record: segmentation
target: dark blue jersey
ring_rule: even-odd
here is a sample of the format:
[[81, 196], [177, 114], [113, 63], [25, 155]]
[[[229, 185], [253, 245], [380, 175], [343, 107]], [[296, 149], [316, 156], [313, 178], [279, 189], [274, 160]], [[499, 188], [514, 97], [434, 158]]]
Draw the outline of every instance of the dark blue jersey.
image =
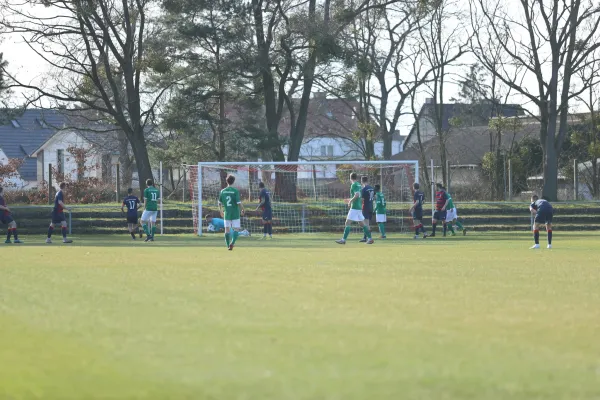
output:
[[134, 217], [138, 215], [138, 207], [141, 202], [140, 201], [136, 196], [131, 195], [126, 197], [123, 201], [122, 205], [126, 207], [127, 207], [127, 216], [130, 217]]
[[369, 185], [367, 185], [362, 188], [361, 192], [362, 204], [362, 210], [365, 211], [371, 211], [372, 213], [373, 207], [373, 202], [375, 197], [375, 193], [374, 188]]
[[63, 207], [61, 206], [59, 202], [64, 202], [64, 198], [62, 190], [60, 190], [56, 193], [55, 197], [54, 206], [53, 212], [57, 214], [63, 213], [64, 211]]
[[259, 199], [261, 203], [262, 203], [261, 208], [266, 211], [270, 211], [271, 210], [271, 206], [270, 191], [265, 188], [264, 188], [260, 190]]
[[536, 210], [537, 212], [546, 211], [553, 211], [553, 207], [552, 206], [547, 200], [543, 199], [539, 199], [532, 203], [531, 203], [530, 207], [532, 210]]
[[414, 204], [415, 210], [421, 210], [423, 206], [424, 200], [424, 194], [422, 191], [418, 190], [417, 189], [414, 193]]

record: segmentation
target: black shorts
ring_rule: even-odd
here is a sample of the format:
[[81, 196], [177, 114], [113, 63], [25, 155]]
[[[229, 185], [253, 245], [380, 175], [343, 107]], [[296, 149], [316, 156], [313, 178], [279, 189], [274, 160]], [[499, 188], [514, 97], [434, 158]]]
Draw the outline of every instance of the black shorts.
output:
[[373, 210], [362, 210], [362, 212], [364, 219], [369, 221], [372, 220], [373, 214]]
[[538, 224], [551, 224], [553, 219], [553, 210], [538, 210], [536, 213], [534, 221]]
[[445, 221], [446, 219], [447, 212], [446, 211], [436, 210], [434, 213], [433, 219], [439, 221]]
[[66, 222], [66, 218], [64, 212], [56, 213], [57, 212], [52, 212], [52, 223], [55, 224], [59, 224], [63, 222]]
[[272, 219], [272, 210], [270, 209], [263, 209], [262, 214], [262, 220], [265, 221], [271, 221]]
[[137, 225], [138, 223], [138, 216], [136, 215], [134, 216], [127, 216], [127, 223], [129, 224], [133, 224]]
[[14, 220], [11, 215], [0, 215], [0, 223], [8, 225], [9, 224], [14, 221]]
[[413, 210], [412, 217], [415, 220], [419, 220], [419, 221], [423, 219], [423, 209], [421, 208], [416, 208]]

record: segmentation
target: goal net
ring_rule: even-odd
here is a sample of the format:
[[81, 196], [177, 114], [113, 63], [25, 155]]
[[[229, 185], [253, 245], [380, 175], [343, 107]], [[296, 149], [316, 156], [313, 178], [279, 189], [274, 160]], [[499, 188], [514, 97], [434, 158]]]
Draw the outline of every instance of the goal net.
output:
[[[246, 212], [241, 220], [242, 228], [248, 230], [251, 234], [262, 232], [261, 210], [255, 211], [259, 203], [259, 183], [263, 182], [271, 194], [273, 214], [273, 233], [297, 233], [342, 232], [348, 209], [347, 202], [350, 196], [350, 174], [355, 171], [359, 177], [368, 176], [370, 186], [380, 185], [387, 203], [387, 217], [386, 232], [406, 232], [412, 227], [408, 213], [413, 197], [413, 183], [418, 180], [418, 161], [375, 161], [371, 162], [290, 162], [286, 163], [262, 162], [245, 162], [201, 163], [188, 167], [189, 187], [193, 203], [194, 232], [200, 235], [207, 232], [206, 216], [219, 217], [218, 198], [220, 192], [226, 185], [225, 180], [228, 173], [236, 176], [235, 187], [239, 190]], [[355, 230], [360, 230], [356, 223]]]

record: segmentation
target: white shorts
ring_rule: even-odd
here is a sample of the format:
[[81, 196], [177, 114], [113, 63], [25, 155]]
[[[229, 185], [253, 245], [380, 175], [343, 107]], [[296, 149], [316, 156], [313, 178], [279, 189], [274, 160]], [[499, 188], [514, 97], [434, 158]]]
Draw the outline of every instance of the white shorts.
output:
[[241, 227], [240, 219], [235, 219], [237, 220], [225, 220], [224, 222], [225, 224], [225, 228], [233, 228], [237, 229]]
[[376, 222], [378, 223], [382, 223], [387, 222], [386, 214], [376, 214]]
[[458, 217], [456, 208], [451, 209], [447, 210], [446, 217], [446, 221], [452, 221]]
[[362, 213], [362, 210], [352, 209], [350, 209], [347, 216], [347, 220], [361, 222], [365, 220], [365, 219]]
[[154, 223], [156, 223], [158, 211], [150, 211], [144, 210], [146, 211], [143, 211], [141, 219], [142, 221], [146, 221], [150, 220]]

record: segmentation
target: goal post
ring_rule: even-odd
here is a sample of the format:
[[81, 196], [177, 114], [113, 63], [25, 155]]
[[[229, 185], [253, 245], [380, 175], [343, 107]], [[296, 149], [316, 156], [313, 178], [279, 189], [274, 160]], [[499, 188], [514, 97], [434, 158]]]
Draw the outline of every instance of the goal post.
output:
[[226, 187], [225, 179], [228, 174], [236, 175], [235, 185], [240, 192], [242, 202], [246, 210], [246, 215], [242, 219], [242, 229], [246, 229], [251, 233], [262, 232], [261, 212], [255, 210], [259, 203], [259, 190], [258, 185], [261, 181], [270, 192], [273, 205], [273, 230], [277, 233], [300, 233], [337, 232], [342, 229], [348, 209], [347, 202], [349, 198], [349, 177], [351, 172], [356, 172], [359, 177], [367, 176], [371, 186], [380, 185], [386, 199], [388, 219], [386, 231], [407, 231], [410, 226], [408, 210], [412, 201], [412, 184], [419, 181], [419, 162], [415, 160], [401, 161], [314, 161], [280, 162], [261, 161], [253, 162], [201, 162], [196, 165], [187, 165], [189, 178], [188, 183], [193, 206], [194, 224], [194, 232], [202, 236], [206, 228], [205, 216], [218, 217], [218, 196], [222, 188]]

